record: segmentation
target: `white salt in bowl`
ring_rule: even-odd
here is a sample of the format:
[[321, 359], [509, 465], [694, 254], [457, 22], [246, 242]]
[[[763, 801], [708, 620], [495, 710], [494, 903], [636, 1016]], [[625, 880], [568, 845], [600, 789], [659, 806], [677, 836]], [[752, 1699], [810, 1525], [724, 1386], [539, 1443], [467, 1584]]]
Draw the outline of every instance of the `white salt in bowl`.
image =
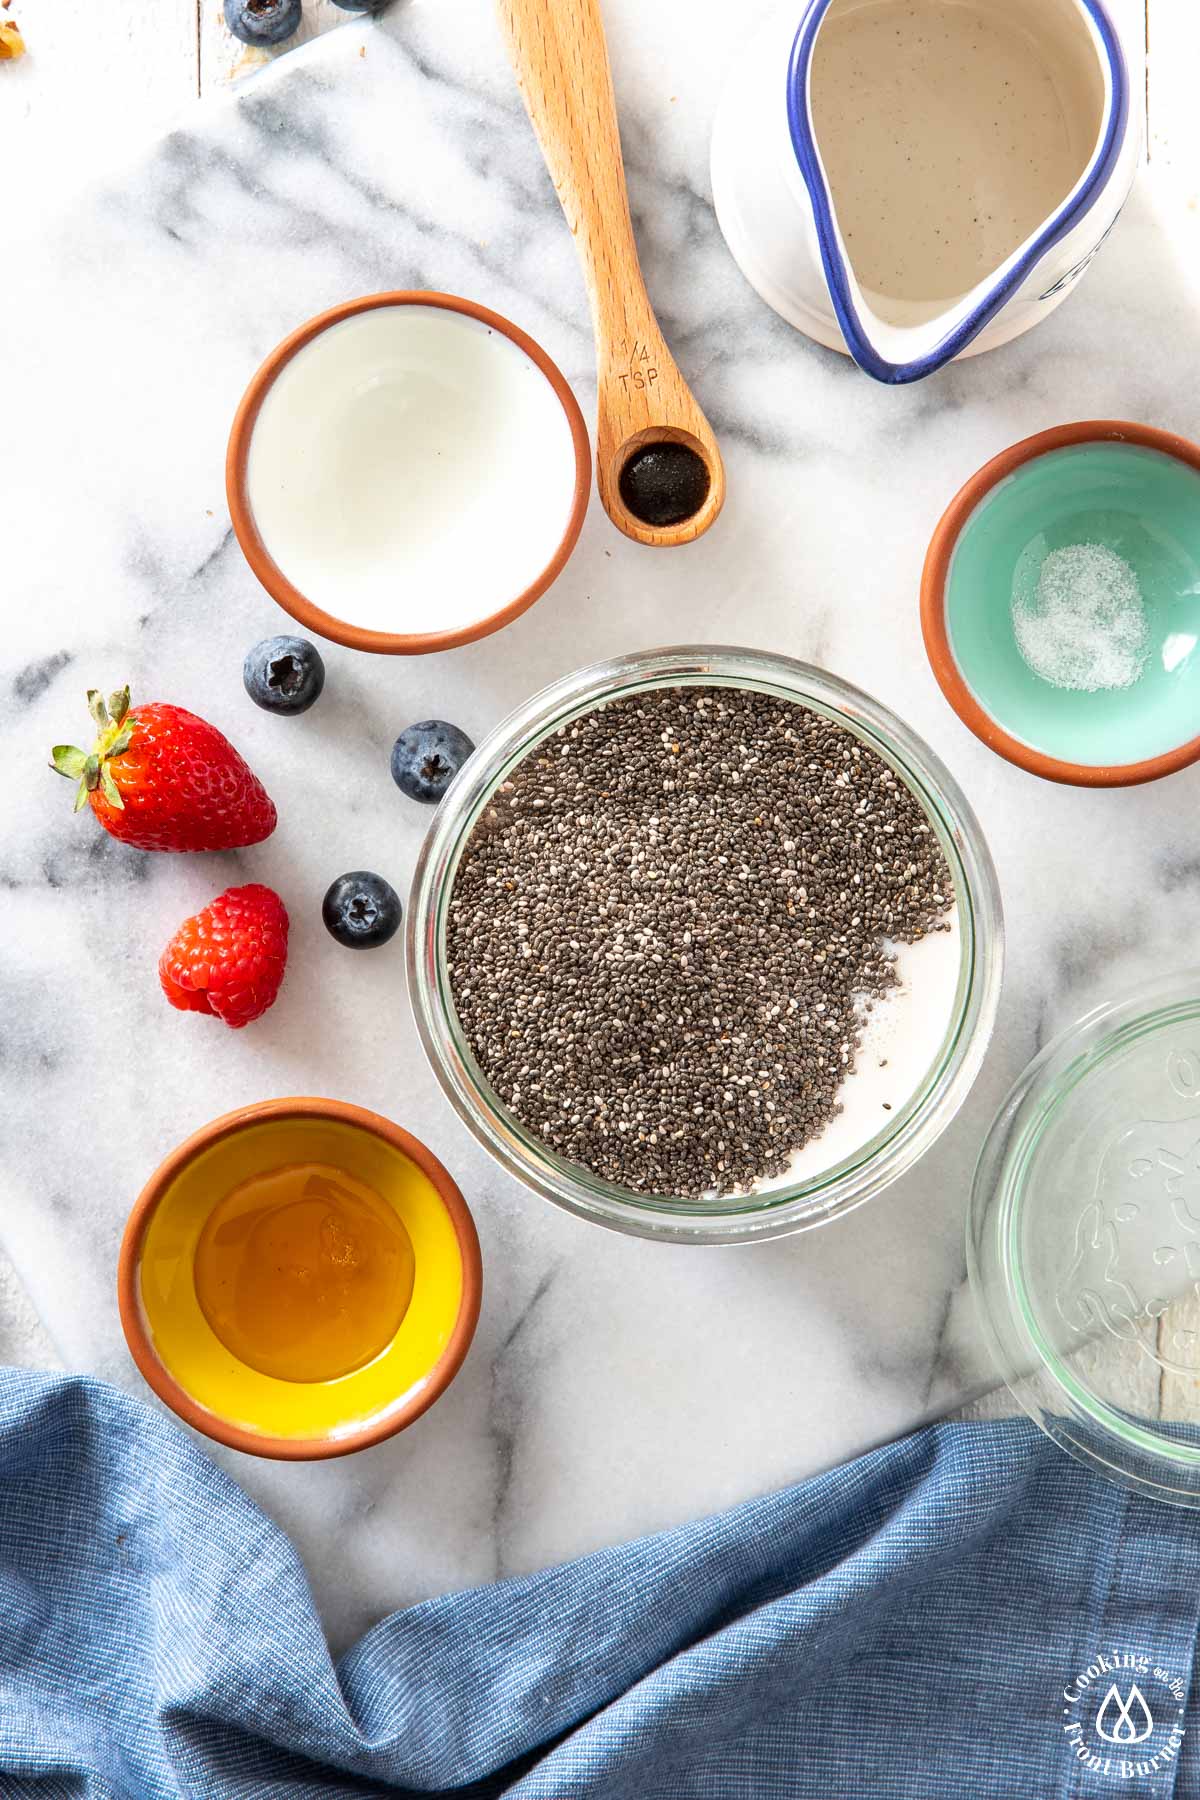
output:
[[1055, 427], [1014, 445], [976, 472], [952, 501], [931, 539], [922, 581], [922, 621], [927, 652], [942, 690], [963, 721], [989, 747], [1023, 770], [1059, 783], [1098, 787], [1136, 785], [1177, 771], [1200, 759], [1200, 445], [1149, 425], [1102, 419]]
[[310, 320], [279, 345], [254, 376], [237, 411], [227, 453], [227, 495], [235, 533], [252, 570], [273, 598], [307, 630], [355, 649], [410, 655], [452, 648], [494, 632], [531, 606], [557, 578], [575, 546], [589, 499], [591, 460], [586, 425], [565, 379], [546, 353], [516, 325], [472, 301], [434, 292], [396, 292], [350, 301]]
[[[501, 1165], [542, 1197], [592, 1222], [641, 1237], [688, 1244], [732, 1244], [779, 1236], [823, 1224], [871, 1198], [918, 1160], [947, 1128], [976, 1078], [993, 1028], [1002, 980], [1003, 934], [998, 881], [979, 825], [953, 778], [927, 747], [885, 708], [848, 684], [798, 661], [743, 649], [703, 646], [641, 652], [568, 675], [525, 703], [487, 738], [458, 775], [438, 810], [421, 852], [408, 907], [407, 950], [410, 989], [421, 1039], [435, 1074], [459, 1116]], [[880, 1127], [848, 1132], [840, 1118], [796, 1159], [787, 1177], [746, 1193], [698, 1199], [638, 1193], [621, 1188], [556, 1154], [508, 1111], [473, 1058], [455, 1009], [446, 956], [447, 915], [457, 868], [473, 830], [505, 781], [537, 746], [581, 715], [618, 696], [681, 685], [747, 688], [799, 704], [838, 723], [889, 765], [921, 802], [951, 872], [955, 894], [954, 965], [947, 971], [927, 966], [920, 993], [943, 1000], [935, 1029], [925, 1037], [908, 1093], [875, 1091], [869, 1056], [862, 1056], [865, 1104]], [[893, 1044], [887, 1060], [894, 1080], [903, 1046]], [[940, 952], [927, 942], [914, 948], [921, 954]], [[881, 1096], [897, 1102], [889, 1112]]]

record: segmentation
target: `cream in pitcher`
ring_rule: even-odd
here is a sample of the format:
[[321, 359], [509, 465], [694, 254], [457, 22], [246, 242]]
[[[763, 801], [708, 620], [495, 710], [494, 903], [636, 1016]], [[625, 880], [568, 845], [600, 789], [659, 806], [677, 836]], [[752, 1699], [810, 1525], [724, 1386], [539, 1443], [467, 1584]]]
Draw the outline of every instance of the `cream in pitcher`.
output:
[[1120, 209], [1136, 167], [1140, 142], [1130, 123], [1127, 73], [1118, 37], [1099, 0], [809, 0], [798, 22], [795, 0], [748, 49], [722, 100], [712, 146], [714, 194], [723, 231], [743, 271], [776, 310], [817, 340], [847, 350], [880, 381], [911, 382], [962, 353], [1003, 343], [1045, 317], [1081, 275]]

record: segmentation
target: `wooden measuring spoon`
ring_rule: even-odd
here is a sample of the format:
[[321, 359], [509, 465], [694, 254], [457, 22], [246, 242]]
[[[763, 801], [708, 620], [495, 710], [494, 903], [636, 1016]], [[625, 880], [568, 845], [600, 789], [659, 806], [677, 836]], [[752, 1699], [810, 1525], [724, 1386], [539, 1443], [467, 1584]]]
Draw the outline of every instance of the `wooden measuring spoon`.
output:
[[[592, 311], [597, 354], [598, 400], [596, 475], [601, 502], [617, 527], [634, 541], [659, 547], [690, 542], [707, 530], [720, 512], [725, 493], [724, 469], [715, 436], [667, 348], [645, 288], [630, 217], [613, 88], [599, 0], [498, 0], [499, 14], [518, 82], [583, 264]], [[683, 444], [701, 459], [708, 476], [707, 492], [688, 517], [652, 525], [635, 516], [621, 496], [621, 475], [632, 458], [651, 444]]]

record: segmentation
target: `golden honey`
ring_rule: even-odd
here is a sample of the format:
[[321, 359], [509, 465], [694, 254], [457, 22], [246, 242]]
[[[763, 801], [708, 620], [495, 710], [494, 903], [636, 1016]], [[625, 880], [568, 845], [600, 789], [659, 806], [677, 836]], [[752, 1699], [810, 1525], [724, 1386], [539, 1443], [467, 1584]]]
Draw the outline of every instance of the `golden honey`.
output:
[[464, 1264], [452, 1217], [431, 1178], [393, 1143], [352, 1123], [313, 1115], [254, 1122], [217, 1139], [179, 1171], [154, 1211], [141, 1247], [139, 1297], [150, 1339], [164, 1366], [199, 1406], [264, 1438], [334, 1438], [386, 1413], [422, 1390], [451, 1340], [463, 1298]]
[[328, 1164], [299, 1163], [265, 1171], [238, 1185], [219, 1202], [201, 1233], [194, 1264], [197, 1299], [213, 1332], [234, 1355], [256, 1371], [288, 1381], [324, 1381], [345, 1375], [371, 1361], [393, 1339], [411, 1299], [415, 1261], [409, 1234], [393, 1208], [361, 1180]]

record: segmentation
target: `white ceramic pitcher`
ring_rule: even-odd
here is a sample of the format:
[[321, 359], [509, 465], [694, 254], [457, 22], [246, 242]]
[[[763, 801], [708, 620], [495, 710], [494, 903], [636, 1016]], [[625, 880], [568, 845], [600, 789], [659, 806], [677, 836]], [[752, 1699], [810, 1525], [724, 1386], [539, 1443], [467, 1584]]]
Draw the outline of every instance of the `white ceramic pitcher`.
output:
[[[1101, 0], [794, 0], [751, 41], [728, 81], [714, 128], [711, 175], [718, 218], [732, 253], [752, 286], [788, 321], [824, 345], [847, 351], [872, 377], [892, 385], [920, 379], [953, 359], [1005, 344], [1046, 317], [1081, 277], [1120, 213], [1137, 168], [1141, 145], [1120, 38]], [[991, 243], [997, 259], [976, 267]], [[857, 227], [854, 261], [846, 243]]]

